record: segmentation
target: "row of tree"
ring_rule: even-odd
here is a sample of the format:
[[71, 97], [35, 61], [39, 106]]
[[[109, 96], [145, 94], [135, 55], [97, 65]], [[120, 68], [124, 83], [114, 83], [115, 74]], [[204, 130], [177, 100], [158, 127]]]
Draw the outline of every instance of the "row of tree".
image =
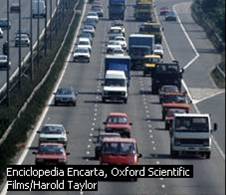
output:
[[208, 18], [210, 23], [213, 24], [217, 31], [217, 32], [224, 41], [225, 39], [225, 0], [196, 0], [195, 3], [200, 7], [203, 12], [207, 17]]

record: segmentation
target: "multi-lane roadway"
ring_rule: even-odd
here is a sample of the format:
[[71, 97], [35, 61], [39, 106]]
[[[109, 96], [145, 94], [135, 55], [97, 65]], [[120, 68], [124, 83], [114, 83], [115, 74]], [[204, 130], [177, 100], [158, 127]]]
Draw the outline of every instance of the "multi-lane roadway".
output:
[[[105, 12], [104, 19], [98, 22], [91, 60], [89, 64], [79, 63], [73, 63], [71, 58], [68, 63], [66, 71], [62, 80], [59, 86], [71, 86], [79, 91], [78, 102], [77, 107], [55, 107], [48, 104], [48, 111], [45, 116], [42, 124], [49, 123], [62, 123], [65, 127], [70, 132], [69, 136], [68, 151], [70, 151], [69, 164], [99, 164], [99, 161], [93, 160], [95, 144], [93, 144], [94, 136], [98, 134], [97, 129], [102, 127], [102, 123], [110, 112], [127, 112], [133, 124], [132, 136], [137, 139], [139, 150], [143, 155], [141, 160], [141, 164], [194, 164], [194, 178], [190, 179], [165, 179], [161, 178], [151, 179], [140, 179], [136, 182], [100, 182], [98, 192], [85, 192], [82, 194], [113, 195], [200, 195], [225, 195], [225, 164], [224, 153], [220, 152], [218, 147], [214, 144], [211, 159], [183, 158], [172, 159], [170, 156], [169, 143], [170, 143], [168, 131], [164, 130], [164, 125], [161, 120], [161, 107], [158, 103], [158, 97], [149, 93], [142, 93], [151, 91], [151, 79], [142, 77], [141, 72], [133, 72], [129, 96], [127, 104], [114, 104], [101, 102], [101, 80], [103, 77], [103, 68], [105, 52], [105, 43], [107, 40], [107, 32], [112, 22], [107, 19], [107, 3], [104, 1]], [[172, 54], [179, 60], [182, 66], [185, 66], [189, 61], [193, 59], [195, 54], [178, 23], [166, 23], [160, 18], [164, 27], [164, 32], [167, 42], [164, 42], [165, 54], [164, 58], [167, 62], [172, 58]], [[127, 36], [132, 33], [137, 32], [139, 23], [133, 20], [133, 9], [132, 4], [135, 2], [131, 0], [127, 9], [124, 24], [126, 28]], [[211, 112], [215, 115], [214, 119], [224, 122], [219, 115], [225, 115], [215, 110], [214, 101], [209, 99], [196, 105], [201, 112]], [[199, 88], [200, 83], [190, 83], [196, 73], [198, 78], [205, 74], [205, 68], [201, 69], [198, 73], [195, 69], [192, 75], [193, 63], [185, 74], [185, 82], [192, 88]], [[221, 123], [219, 131], [215, 138], [221, 149], [225, 145], [220, 135], [224, 135], [224, 125]], [[157, 3], [157, 10], [163, 6], [172, 6], [182, 1], [176, 0], [170, 1], [160, 0]], [[22, 164], [34, 164], [35, 158], [31, 150], [29, 150]], [[10, 192], [7, 195], [16, 194], [49, 194], [53, 192]], [[183, 20], [191, 17], [187, 11], [177, 13]], [[31, 146], [35, 148], [38, 144], [38, 138], [36, 135]], [[54, 192], [56, 194], [80, 194], [80, 192]], [[221, 95], [214, 98], [220, 102], [222, 98]], [[194, 37], [193, 42], [197, 43]]]

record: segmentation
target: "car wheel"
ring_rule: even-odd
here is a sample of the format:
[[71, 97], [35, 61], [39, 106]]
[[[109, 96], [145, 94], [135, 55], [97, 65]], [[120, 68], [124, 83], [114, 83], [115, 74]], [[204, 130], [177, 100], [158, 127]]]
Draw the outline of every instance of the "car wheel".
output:
[[56, 106], [58, 106], [58, 102], [56, 100], [54, 104]]
[[207, 152], [203, 155], [205, 155], [206, 159], [210, 159], [211, 156], [211, 152]]
[[124, 99], [123, 102], [125, 104], [127, 104], [127, 99]]

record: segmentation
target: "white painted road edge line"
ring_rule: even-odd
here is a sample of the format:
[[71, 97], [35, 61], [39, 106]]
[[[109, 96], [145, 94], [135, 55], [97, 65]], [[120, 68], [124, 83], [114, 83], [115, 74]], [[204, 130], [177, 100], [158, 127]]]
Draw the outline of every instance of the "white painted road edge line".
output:
[[[213, 142], [215, 145], [219, 153], [222, 157], [225, 162], [225, 154], [214, 137], [215, 136], [212, 136], [213, 140]], [[182, 83], [184, 87], [188, 94], [189, 98], [193, 101], [194, 101], [189, 90], [189, 89], [184, 80], [182, 80]], [[171, 52], [169, 53], [171, 57], [174, 55], [171, 55], [172, 53], [168, 43], [167, 42], [166, 37], [164, 40], [166, 44], [167, 50]], [[197, 108], [197, 104], [193, 103], [195, 109], [197, 113], [201, 113], [198, 107]], [[194, 58], [197, 58], [195, 57], [189, 62], [188, 61], [189, 66], [193, 63], [189, 63], [192, 61], [194, 62]], [[190, 38], [187, 32], [186, 31], [184, 27], [184, 32], [186, 33], [189, 38], [190, 40]], [[177, 16], [177, 20], [178, 19], [181, 21], [179, 16], [176, 12]], [[165, 37], [164, 32], [162, 32], [163, 37]], [[175, 4], [173, 7], [177, 6], [178, 4]], [[196, 47], [193, 44], [194, 48]], [[171, 58], [172, 60], [174, 59], [172, 58]], [[187, 66], [188, 65], [184, 66], [187, 67]], [[196, 48], [195, 50], [197, 51]], [[182, 3], [178, 3], [180, 4]]]
[[184, 3], [178, 3], [180, 4], [176, 4], [173, 6], [173, 10], [176, 14], [177, 19], [180, 26], [186, 37], [194, 52], [196, 56], [189, 62], [188, 62], [186, 66], [182, 67], [185, 69], [186, 69], [190, 66], [198, 59], [200, 55], [197, 50], [188, 34], [178, 14], [176, 10], [176, 7]]
[[225, 90], [220, 90], [222, 91], [219, 91], [213, 94], [203, 98], [199, 100], [194, 100], [194, 103], [197, 104], [198, 104], [205, 101], [214, 97], [222, 94], [225, 93]]
[[[36, 125], [34, 130], [29, 139], [22, 154], [16, 164], [18, 165], [22, 164], [25, 158], [34, 139], [38, 130], [41, 126], [43, 122], [50, 107], [49, 106], [51, 103], [54, 97], [53, 93], [51, 93], [53, 94], [49, 97], [47, 105], [43, 111]], [[74, 43], [75, 43], [78, 36], [79, 31], [82, 23], [82, 21], [85, 15], [85, 11], [87, 6], [87, 1], [85, 1], [84, 7], [82, 13], [77, 30], [76, 31], [75, 36], [71, 45], [70, 51], [67, 57], [67, 59], [64, 65], [64, 67], [56, 84], [55, 85], [53, 92], [55, 91], [56, 91], [60, 84], [66, 71], [69, 61], [69, 60], [71, 56], [71, 52], [73, 51], [74, 47]], [[2, 195], [6, 195], [7, 193], [7, 181], [6, 183], [3, 188], [3, 189], [0, 194]]]

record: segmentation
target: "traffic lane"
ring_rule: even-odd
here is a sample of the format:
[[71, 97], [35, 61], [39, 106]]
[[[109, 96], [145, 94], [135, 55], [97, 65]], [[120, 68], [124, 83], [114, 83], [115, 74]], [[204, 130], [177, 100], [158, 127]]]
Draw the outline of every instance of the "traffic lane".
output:
[[[200, 56], [199, 57], [195, 63], [193, 64], [186, 70], [185, 79], [186, 80], [188, 85], [192, 87], [193, 86], [200, 88], [215, 88], [215, 86], [212, 81], [210, 77], [210, 73], [215, 65], [219, 63], [220, 63], [221, 58], [219, 54], [218, 54], [216, 50], [207, 37], [207, 36], [202, 27], [197, 24], [196, 24], [191, 15], [191, 6], [192, 2], [187, 2], [189, 3], [182, 3], [178, 4], [175, 8], [188, 34], [196, 49]], [[202, 77], [198, 76], [202, 73]]]
[[[215, 194], [219, 195], [224, 194], [225, 188], [224, 189], [225, 173], [224, 174], [225, 166], [221, 156], [214, 145], [212, 151], [212, 155], [210, 160], [196, 158], [194, 157], [181, 157], [174, 159], [171, 158], [170, 153], [170, 139], [168, 130], [165, 130], [164, 123], [161, 119], [161, 105], [157, 102], [159, 102], [158, 96], [149, 95], [149, 99], [150, 99], [148, 103], [150, 104], [149, 111], [150, 109], [150, 118], [152, 126], [153, 136], [155, 143], [154, 143], [156, 150], [153, 154], [149, 156], [149, 159], [155, 160], [157, 162], [158, 160], [160, 164], [175, 164], [177, 165], [190, 164], [194, 166], [194, 178], [190, 179], [175, 179], [165, 178], [162, 182], [165, 186], [168, 193], [167, 194], [177, 195], [181, 194], [185, 195], [190, 194], [205, 194], [210, 195]], [[151, 90], [148, 79], [145, 83], [145, 91], [149, 91]], [[205, 172], [205, 177], [202, 176]]]
[[[10, 13], [10, 20], [12, 24], [12, 28], [10, 30], [10, 56], [11, 64], [10, 75], [12, 75], [17, 68], [19, 63], [18, 62], [18, 56], [19, 56], [18, 52], [18, 48], [14, 48], [15, 42], [15, 35], [19, 28], [18, 25], [19, 20], [18, 19], [18, 13]], [[30, 5], [26, 0], [22, 0], [21, 2], [22, 6], [21, 13], [21, 30], [30, 33]], [[37, 19], [33, 19], [33, 45], [36, 41], [37, 39]], [[0, 87], [2, 87], [6, 81], [6, 72], [4, 71], [0, 71]], [[22, 57], [22, 61], [25, 56], [26, 56], [29, 51], [29, 47], [25, 48], [23, 46], [21, 51]], [[40, 34], [44, 28], [45, 24], [45, 19], [40, 19]], [[0, 40], [0, 47], [2, 48], [3, 43], [6, 41], [6, 31], [4, 31], [4, 38]], [[50, 13], [48, 8], [47, 10], [47, 19], [48, 21], [50, 17]], [[53, 11], [56, 7], [56, 3], [52, 3]], [[6, 4], [3, 4], [4, 10], [6, 10]], [[3, 13], [5, 14], [0, 16], [2, 17], [6, 17], [6, 13]], [[48, 1], [48, 6], [50, 6], [50, 1]]]
[[211, 98], [197, 104], [198, 107], [202, 113], [210, 113], [213, 121], [217, 123], [218, 125], [218, 129], [215, 133], [214, 131], [214, 136], [216, 139], [221, 148], [224, 152], [225, 154], [225, 93], [224, 93]]

